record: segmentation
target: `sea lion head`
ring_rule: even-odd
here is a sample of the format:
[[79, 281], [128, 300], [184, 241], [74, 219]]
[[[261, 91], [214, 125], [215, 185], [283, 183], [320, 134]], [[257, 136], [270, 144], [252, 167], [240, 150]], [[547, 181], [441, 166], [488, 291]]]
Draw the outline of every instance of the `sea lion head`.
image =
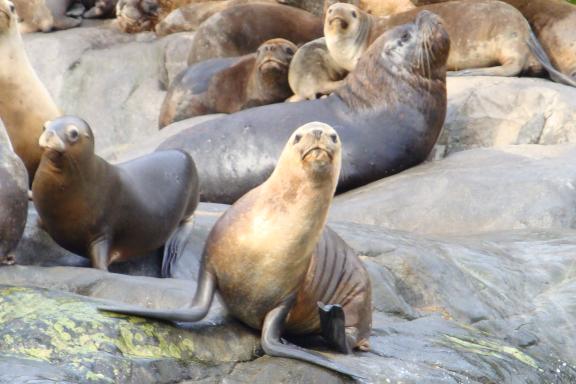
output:
[[379, 108], [384, 104], [390, 107], [407, 103], [413, 104], [414, 100], [428, 100], [425, 94], [434, 94], [445, 93], [446, 67], [450, 44], [450, 39], [439, 17], [428, 11], [423, 11], [418, 14], [414, 23], [400, 25], [389, 30], [380, 36], [360, 58], [354, 69], [346, 79], [346, 84], [335, 92], [349, 107], [357, 109]]
[[93, 134], [88, 124], [83, 120], [74, 116], [63, 116], [56, 119], [49, 121], [44, 124], [43, 131], [39, 139], [39, 145], [44, 151], [44, 156], [48, 158], [54, 166], [60, 167], [65, 159], [73, 159], [76, 161], [81, 161], [91, 157], [94, 153], [94, 139]]
[[319, 122], [310, 122], [300, 127], [294, 131], [287, 143], [280, 157], [275, 171], [289, 168], [291, 172], [301, 176], [305, 179], [311, 180], [316, 182], [323, 183], [327, 180], [331, 181], [333, 189], [335, 190], [341, 167], [341, 142], [338, 134], [330, 125]]
[[0, 34], [4, 34], [10, 31], [11, 27], [16, 27], [18, 18], [17, 19], [16, 9], [14, 5], [11, 1], [4, 0], [0, 0]]
[[380, 65], [393, 71], [406, 71], [418, 74], [429, 79], [434, 79], [445, 77], [445, 68], [450, 46], [450, 41], [441, 19], [436, 15], [426, 10], [419, 13], [413, 23], [401, 25], [386, 32], [376, 40], [374, 50], [380, 52]]
[[349, 39], [354, 41], [364, 37], [365, 30], [369, 30], [369, 25], [366, 21], [368, 18], [366, 14], [360, 11], [358, 7], [352, 4], [338, 2], [327, 8], [324, 23], [324, 35], [327, 37], [336, 37], [339, 39]]
[[153, 30], [159, 19], [159, 15], [161, 8], [157, 0], [119, 0], [116, 7], [117, 23], [121, 30], [128, 33], [135, 33]]
[[258, 71], [263, 74], [271, 72], [278, 73], [287, 73], [291, 61], [297, 49], [296, 45], [289, 41], [281, 38], [275, 38], [267, 41], [260, 45], [256, 52], [256, 66]]

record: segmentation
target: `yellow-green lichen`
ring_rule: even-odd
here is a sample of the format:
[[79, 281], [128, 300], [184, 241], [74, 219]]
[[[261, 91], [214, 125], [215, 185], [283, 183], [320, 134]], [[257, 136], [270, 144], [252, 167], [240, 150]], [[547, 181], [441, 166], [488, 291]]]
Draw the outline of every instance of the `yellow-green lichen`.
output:
[[496, 357], [502, 359], [504, 354], [512, 357], [538, 370], [538, 366], [535, 360], [526, 354], [513, 347], [504, 345], [488, 340], [465, 340], [449, 335], [444, 336], [451, 342], [465, 349], [474, 353]]

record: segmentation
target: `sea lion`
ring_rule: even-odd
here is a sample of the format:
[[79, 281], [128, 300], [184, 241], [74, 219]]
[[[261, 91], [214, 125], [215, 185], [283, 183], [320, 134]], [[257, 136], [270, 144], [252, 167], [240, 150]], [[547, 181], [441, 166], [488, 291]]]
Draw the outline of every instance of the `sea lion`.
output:
[[559, 71], [568, 76], [576, 82], [576, 5], [567, 2], [563, 0], [502, 0], [517, 8], [526, 18], [529, 22], [552, 63]]
[[83, 4], [86, 10], [82, 15], [82, 17], [87, 18], [99, 18], [116, 17], [116, 7], [119, 0], [82, 0], [82, 4]]
[[0, 0], [0, 117], [5, 125], [16, 154], [23, 160], [29, 175], [29, 182], [31, 183], [41, 158], [42, 152], [37, 143], [42, 131], [42, 126], [45, 121], [56, 118], [61, 114], [45, 87], [39, 80], [28, 59], [18, 27], [17, 17], [10, 3], [5, 0]]
[[329, 344], [341, 352], [348, 353], [355, 348], [368, 351], [371, 328], [371, 288], [368, 274], [357, 256], [335, 232], [325, 228], [328, 210], [336, 188], [341, 164], [341, 143], [336, 131], [325, 123], [311, 122], [297, 129], [288, 140], [273, 172], [263, 184], [247, 193], [221, 216], [211, 231], [205, 244], [197, 292], [190, 308], [171, 311], [108, 307], [99, 309], [116, 312], [176, 321], [198, 321], [206, 315], [217, 290], [231, 314], [252, 328], [262, 330], [262, 347], [268, 355], [299, 359], [356, 377], [354, 372], [319, 354], [284, 343], [280, 339], [284, 332], [295, 334], [321, 333]]
[[28, 33], [40, 31], [45, 32], [51, 31], [54, 23], [54, 19], [50, 10], [46, 5], [45, 0], [15, 0], [13, 1], [19, 20], [19, 28], [21, 33]]
[[319, 38], [303, 45], [297, 51], [290, 65], [288, 79], [290, 87], [294, 94], [288, 101], [312, 100], [331, 93], [344, 84], [343, 80], [348, 72], [339, 66], [329, 53], [326, 43], [325, 38]]
[[214, 113], [233, 113], [244, 109], [283, 101], [292, 94], [288, 82], [288, 70], [293, 56], [297, 48], [293, 43], [284, 39], [271, 39], [262, 44], [254, 54], [244, 56], [234, 64], [214, 74], [207, 87], [200, 93], [196, 93], [192, 90], [199, 82], [194, 76], [206, 76], [202, 73], [198, 74], [198, 69], [193, 66], [178, 76], [170, 87], [161, 109], [159, 123], [160, 128], [177, 121], [196, 116]]
[[[384, 31], [413, 19], [423, 9], [433, 12], [444, 20], [449, 35], [458, 37], [453, 39], [447, 65], [448, 71], [459, 71], [451, 75], [503, 76], [516, 76], [523, 72], [534, 74], [542, 72], [542, 65], [552, 74], [557, 75], [556, 71], [541, 57], [545, 55], [531, 31], [529, 24], [519, 11], [510, 5], [497, 1], [482, 0], [474, 2], [460, 1], [452, 1], [448, 3], [434, 4], [385, 18], [377, 18], [367, 14], [351, 4], [335, 4], [331, 6], [325, 19], [324, 31], [329, 52], [338, 64], [348, 70], [352, 69], [365, 50]], [[489, 19], [483, 16], [490, 15]]]
[[202, 3], [190, 4], [183, 6], [174, 10], [159, 22], [155, 28], [156, 34], [160, 36], [165, 36], [174, 33], [190, 31], [194, 31], [207, 19], [214, 14], [220, 12], [233, 6], [251, 3], [275, 3], [275, 0], [218, 0], [216, 1], [207, 1]]
[[[428, 12], [422, 12], [414, 23], [397, 27], [383, 34], [363, 56], [354, 71], [349, 74], [344, 85], [326, 98], [295, 103], [282, 103], [254, 108], [207, 121], [184, 130], [160, 144], [159, 149], [178, 148], [188, 151], [197, 162], [201, 181], [201, 201], [232, 203], [249, 190], [262, 183], [274, 168], [275, 160], [282, 149], [283, 143], [295, 128], [311, 121], [322, 121], [336, 128], [346, 145], [338, 191], [343, 192], [407, 169], [425, 160], [433, 147], [444, 121], [446, 110], [445, 65], [449, 47], [449, 38], [438, 17]], [[225, 156], [221, 148], [226, 148]]]
[[[359, 0], [359, 8], [366, 12], [375, 16], [389, 16], [408, 11], [417, 7], [409, 0]], [[331, 0], [324, 0], [329, 1]]]
[[14, 257], [11, 253], [16, 247], [22, 237], [27, 219], [28, 195], [28, 177], [25, 166], [18, 156], [14, 153], [7, 133], [1, 121], [0, 122], [0, 236], [0, 264], [9, 264], [14, 262]]
[[45, 150], [32, 186], [33, 200], [41, 221], [41, 226], [62, 247], [76, 254], [90, 257], [92, 267], [106, 270], [109, 264], [119, 261], [125, 261], [158, 249], [166, 242], [179, 225], [182, 225], [170, 239], [169, 244], [174, 248], [190, 228], [186, 223], [193, 213], [198, 203], [198, 180], [194, 163], [189, 155], [181, 151], [162, 151], [117, 165], [111, 165], [94, 153], [94, 135], [86, 122], [74, 116], [65, 116], [46, 123], [38, 144]]
[[297, 45], [319, 38], [322, 34], [322, 23], [321, 19], [299, 9], [283, 5], [255, 3], [235, 6], [212, 16], [199, 27], [192, 40], [191, 49], [188, 59], [189, 65], [211, 58], [220, 57], [240, 56], [254, 52], [263, 42], [276, 38], [282, 38], [290, 41]]

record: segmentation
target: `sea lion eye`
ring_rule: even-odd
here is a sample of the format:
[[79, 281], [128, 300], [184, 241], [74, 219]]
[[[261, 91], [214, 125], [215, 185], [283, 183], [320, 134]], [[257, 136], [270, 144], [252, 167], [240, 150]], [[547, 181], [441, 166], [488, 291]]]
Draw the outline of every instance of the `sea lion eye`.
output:
[[302, 135], [300, 134], [296, 134], [294, 138], [294, 144], [296, 144], [302, 139]]
[[9, 1], [8, 3], [10, 12], [13, 13], [17, 12], [16, 11], [15, 7], [13, 3]]
[[352, 11], [352, 17], [355, 18], [357, 17], [357, 13], [354, 11]]
[[409, 32], [404, 32], [402, 36], [401, 37], [402, 42], [407, 42], [410, 38], [411, 36]]
[[77, 128], [75, 127], [70, 127], [67, 132], [69, 140], [73, 142], [74, 142], [78, 139], [79, 135], [79, 132]]
[[289, 47], [286, 48], [286, 53], [290, 55], [293, 55], [294, 53], [293, 49]]
[[330, 137], [333, 142], [333, 143], [337, 143], [338, 139], [337, 135], [335, 134], [331, 134]]

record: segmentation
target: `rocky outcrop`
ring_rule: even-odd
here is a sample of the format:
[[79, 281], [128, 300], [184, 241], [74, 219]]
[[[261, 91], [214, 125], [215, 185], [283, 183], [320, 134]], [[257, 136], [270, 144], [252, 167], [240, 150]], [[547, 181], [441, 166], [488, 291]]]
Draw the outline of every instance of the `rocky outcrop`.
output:
[[569, 165], [576, 161], [576, 145], [545, 146], [541, 145], [523, 145], [500, 148], [468, 150], [454, 154], [440, 161], [431, 162], [338, 196], [332, 206], [331, 215], [332, 219], [379, 225], [388, 228], [427, 234], [465, 234], [523, 228], [576, 228], [576, 170]]

